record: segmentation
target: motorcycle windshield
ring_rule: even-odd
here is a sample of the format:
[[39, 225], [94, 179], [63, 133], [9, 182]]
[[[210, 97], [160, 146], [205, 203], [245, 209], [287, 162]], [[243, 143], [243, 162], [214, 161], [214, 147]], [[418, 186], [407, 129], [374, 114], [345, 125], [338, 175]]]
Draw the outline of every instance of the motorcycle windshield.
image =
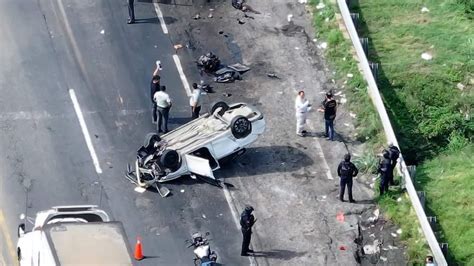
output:
[[210, 167], [209, 160], [199, 157], [187, 154], [186, 153], [185, 158], [188, 169], [191, 173], [210, 178], [215, 179], [214, 175], [213, 174], [212, 168]]

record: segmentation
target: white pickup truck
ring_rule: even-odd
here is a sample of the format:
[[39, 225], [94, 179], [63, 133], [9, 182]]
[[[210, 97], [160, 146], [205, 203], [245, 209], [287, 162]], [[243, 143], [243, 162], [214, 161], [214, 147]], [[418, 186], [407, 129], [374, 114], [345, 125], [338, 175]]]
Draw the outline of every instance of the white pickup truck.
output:
[[133, 265], [130, 255], [131, 251], [122, 224], [118, 222], [111, 222], [106, 212], [92, 205], [79, 206], [63, 206], [53, 207], [49, 210], [38, 212], [35, 220], [33, 229], [29, 232], [25, 232], [25, 223], [18, 225], [18, 236], [17, 253], [20, 266], [35, 266], [46, 265], [50, 266], [69, 265]]

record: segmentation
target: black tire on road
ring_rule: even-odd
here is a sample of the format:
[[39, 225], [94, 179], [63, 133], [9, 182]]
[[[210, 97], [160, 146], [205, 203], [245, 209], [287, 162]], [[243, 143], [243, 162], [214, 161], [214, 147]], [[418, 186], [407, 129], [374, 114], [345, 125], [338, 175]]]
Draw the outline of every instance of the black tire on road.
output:
[[160, 160], [160, 164], [166, 168], [167, 168], [173, 171], [177, 170], [180, 166], [181, 160], [180, 162], [180, 157], [176, 150], [169, 149], [165, 149], [162, 153], [159, 160]]
[[229, 110], [229, 107], [227, 103], [223, 101], [218, 101], [214, 103], [213, 102], [211, 109], [211, 114], [215, 114], [214, 113], [218, 108], [222, 108], [221, 109], [218, 114], [221, 116], [228, 110]]
[[152, 143], [161, 141], [161, 139], [158, 134], [154, 133], [148, 133], [145, 137], [144, 143], [144, 147], [147, 147]]
[[234, 117], [231, 122], [231, 131], [234, 137], [238, 139], [244, 138], [248, 136], [251, 132], [252, 130], [252, 126], [251, 122], [245, 117], [240, 115], [235, 117]]

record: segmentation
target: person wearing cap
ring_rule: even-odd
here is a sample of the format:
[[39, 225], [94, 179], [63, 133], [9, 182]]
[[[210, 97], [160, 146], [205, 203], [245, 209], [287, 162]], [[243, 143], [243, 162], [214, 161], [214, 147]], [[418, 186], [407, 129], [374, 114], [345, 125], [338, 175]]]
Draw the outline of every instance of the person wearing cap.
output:
[[135, 23], [134, 6], [134, 0], [128, 0], [127, 3], [128, 3], [128, 7], [129, 17], [127, 23], [127, 24], [131, 24]]
[[252, 213], [254, 209], [251, 205], [247, 205], [241, 215], [240, 220], [241, 229], [243, 237], [241, 253], [241, 256], [248, 256], [249, 254], [254, 252], [253, 250], [249, 249], [249, 246], [251, 241], [252, 227], [254, 224], [256, 220], [253, 214]]
[[355, 203], [355, 200], [353, 199], [352, 192], [353, 177], [357, 176], [358, 172], [358, 170], [356, 166], [350, 161], [351, 157], [350, 154], [345, 154], [344, 159], [339, 165], [337, 169], [338, 176], [340, 177], [340, 189], [339, 198], [341, 202], [345, 202], [344, 201], [345, 188], [347, 187], [349, 199], [350, 204], [351, 203]]
[[201, 88], [197, 83], [193, 83], [192, 86], [193, 90], [191, 95], [190, 97], [190, 101], [189, 101], [191, 109], [192, 119], [195, 119], [199, 117], [199, 115], [201, 108], [201, 98], [202, 92]]
[[330, 91], [326, 93], [326, 97], [321, 106], [322, 107], [317, 110], [324, 113], [325, 127], [325, 136], [329, 140], [333, 141], [335, 133], [334, 128], [334, 120], [336, 116], [337, 106], [337, 102], [334, 100], [333, 95], [331, 91]]
[[390, 172], [392, 172], [391, 164], [390, 155], [388, 150], [384, 149], [382, 153], [383, 157], [379, 164], [378, 171], [380, 174], [380, 186], [379, 188], [380, 192], [380, 196], [384, 194], [384, 193], [388, 191], [390, 176]]
[[156, 92], [160, 91], [160, 82], [161, 78], [159, 74], [160, 74], [160, 70], [162, 69], [160, 60], [156, 61], [156, 67], [152, 75], [152, 79], [150, 83], [150, 93], [151, 101], [153, 106], [152, 117], [152, 123], [156, 123], [157, 121], [157, 106], [155, 101], [154, 100], [154, 96]]
[[305, 95], [304, 91], [299, 91], [297, 96], [295, 100], [296, 122], [296, 134], [299, 136], [304, 137], [307, 132], [304, 128], [305, 124], [306, 124], [307, 114], [311, 109], [311, 106], [309, 102], [305, 97]]

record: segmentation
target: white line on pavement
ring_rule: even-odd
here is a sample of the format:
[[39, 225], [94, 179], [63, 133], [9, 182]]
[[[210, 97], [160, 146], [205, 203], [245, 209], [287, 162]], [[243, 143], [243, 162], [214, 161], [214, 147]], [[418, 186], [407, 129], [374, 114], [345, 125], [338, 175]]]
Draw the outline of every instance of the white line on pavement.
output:
[[163, 18], [163, 15], [159, 7], [159, 5], [155, 0], [154, 3], [155, 11], [159, 20], [164, 34], [168, 34], [168, 30], [165, 22]]
[[[319, 139], [315, 139], [315, 144], [317, 151], [318, 155], [321, 157], [323, 164], [324, 170], [326, 171], [326, 175], [329, 180], [333, 180], [334, 179], [331, 173], [331, 171], [326, 159], [322, 148], [318, 140]], [[307, 123], [309, 127], [310, 127], [312, 131], [315, 131], [314, 128], [309, 121], [308, 119], [307, 122]]]
[[98, 174], [102, 174], [102, 170], [101, 168], [94, 148], [92, 142], [88, 129], [83, 116], [80, 106], [75, 93], [73, 89], [69, 89], [69, 92], [71, 100], [72, 100], [75, 111], [80, 124], [81, 129], [91, 156], [95, 169]]
[[191, 96], [191, 90], [188, 82], [183, 70], [179, 57], [177, 55], [173, 55], [173, 58], [175, 63], [181, 80], [188, 96]]

